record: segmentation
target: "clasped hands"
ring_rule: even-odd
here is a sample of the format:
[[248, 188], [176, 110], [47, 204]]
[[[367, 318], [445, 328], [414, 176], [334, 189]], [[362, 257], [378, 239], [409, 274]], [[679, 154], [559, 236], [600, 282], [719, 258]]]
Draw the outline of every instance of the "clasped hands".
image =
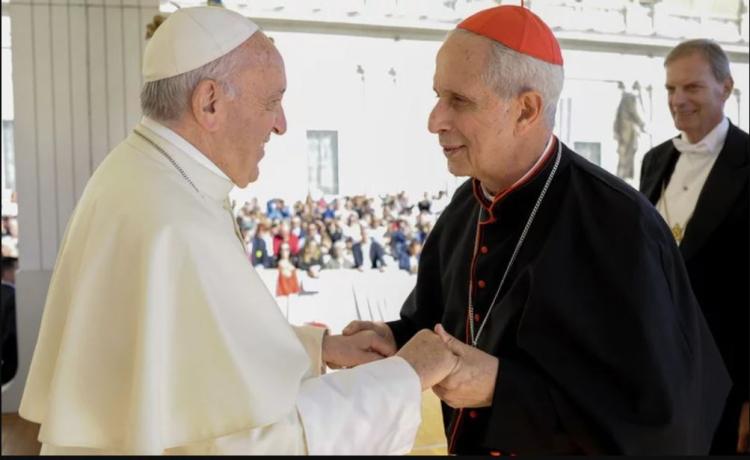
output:
[[342, 335], [325, 336], [323, 347], [323, 359], [330, 368], [350, 367], [384, 358], [395, 354], [408, 362], [419, 376], [423, 390], [431, 388], [436, 395], [449, 406], [455, 408], [468, 408], [487, 407], [491, 405], [498, 372], [499, 362], [497, 358], [478, 349], [463, 343], [446, 332], [440, 324], [436, 325], [434, 331], [423, 329], [413, 336], [401, 349], [397, 351], [395, 339], [389, 327], [384, 322], [353, 321], [342, 331]]

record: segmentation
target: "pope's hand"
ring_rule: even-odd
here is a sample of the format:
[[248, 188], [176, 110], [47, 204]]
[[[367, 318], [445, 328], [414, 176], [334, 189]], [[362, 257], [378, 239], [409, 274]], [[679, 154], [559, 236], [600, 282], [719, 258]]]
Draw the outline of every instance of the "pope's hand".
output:
[[364, 330], [357, 333], [346, 336], [342, 335], [328, 335], [324, 336], [322, 349], [324, 362], [331, 368], [350, 367], [384, 358], [392, 355], [396, 352], [395, 343], [391, 343], [375, 332], [370, 330]]
[[493, 398], [496, 380], [498, 375], [499, 359], [467, 344], [461, 342], [446, 332], [439, 323], [434, 329], [448, 349], [459, 357], [456, 369], [450, 375], [433, 387], [435, 394], [450, 407], [457, 408], [471, 408], [491, 406]]
[[414, 368], [420, 379], [423, 391], [431, 387], [447, 377], [456, 368], [458, 359], [448, 348], [435, 333], [427, 329], [423, 329], [416, 334], [398, 351], [397, 355], [403, 358]]

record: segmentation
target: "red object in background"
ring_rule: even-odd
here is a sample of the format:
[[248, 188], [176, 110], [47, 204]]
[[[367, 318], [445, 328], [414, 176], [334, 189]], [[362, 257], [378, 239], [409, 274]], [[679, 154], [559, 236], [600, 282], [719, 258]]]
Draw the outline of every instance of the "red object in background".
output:
[[[290, 233], [286, 242], [288, 242], [290, 249], [290, 254], [294, 256], [298, 254], [299, 250], [299, 240], [297, 236]], [[273, 251], [275, 256], [279, 256], [281, 244], [285, 241], [282, 235], [275, 235], [273, 239]]]
[[300, 292], [300, 286], [296, 274], [296, 270], [292, 271], [291, 276], [287, 277], [283, 276], [281, 270], [279, 270], [276, 289], [276, 296], [287, 296], [291, 294], [296, 294]]
[[317, 327], [325, 329], [330, 329], [330, 328], [327, 324], [316, 321], [312, 321], [304, 323], [306, 325]]

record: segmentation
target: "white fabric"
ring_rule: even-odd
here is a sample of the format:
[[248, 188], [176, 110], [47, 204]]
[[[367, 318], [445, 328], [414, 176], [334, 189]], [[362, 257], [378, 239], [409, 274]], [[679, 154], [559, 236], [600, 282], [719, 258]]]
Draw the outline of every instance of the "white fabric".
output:
[[141, 124], [160, 136], [167, 141], [175, 146], [188, 156], [202, 165], [223, 179], [230, 180], [228, 176], [213, 162], [185, 139], [167, 127], [156, 121], [144, 116], [141, 120]]
[[729, 127], [729, 121], [726, 117], [718, 124], [701, 140], [695, 144], [690, 144], [686, 133], [682, 131], [680, 137], [673, 139], [673, 143], [678, 150], [682, 152], [687, 151], [692, 151], [697, 152], [708, 151], [717, 156], [723, 147]]
[[293, 330], [304, 347], [309, 358], [310, 362], [310, 367], [305, 377], [316, 377], [322, 375], [325, 371], [326, 366], [322, 356], [322, 344], [324, 335], [329, 331], [323, 327], [307, 325], [292, 325]]
[[40, 441], [60, 446], [71, 445], [137, 453], [151, 453], [268, 424], [285, 417], [294, 406], [301, 379], [309, 366], [307, 354], [255, 271], [251, 267], [234, 230], [232, 216], [224, 206], [232, 183], [215, 175], [142, 125], [138, 127], [167, 151], [201, 191], [197, 194], [172, 164], [145, 141], [133, 134], [113, 150], [93, 175], [69, 223], [51, 281], [37, 343], [20, 409], [22, 417], [41, 424]]
[[148, 42], [144, 52], [142, 72], [145, 82], [149, 82], [171, 77], [196, 69], [225, 55], [247, 40], [258, 30], [258, 26], [249, 19], [236, 12], [220, 7], [192, 7], [179, 9], [173, 13], [161, 24]]
[[[392, 429], [419, 412], [419, 395], [405, 389], [420, 385], [416, 372], [373, 366], [329, 376], [316, 389], [301, 389], [302, 382], [320, 373], [322, 331], [290, 327], [273, 298], [251, 265], [235, 232], [233, 216], [226, 204], [231, 182], [215, 174], [147, 127], [139, 125], [136, 129], [165, 150], [195, 184], [197, 193], [167, 159], [145, 140], [133, 134], [110, 153], [91, 178], [68, 225], [50, 285], [38, 339], [19, 412], [22, 417], [41, 424], [39, 436], [44, 454], [252, 454], [299, 454], [307, 452], [306, 438], [314, 446], [332, 437], [325, 424], [342, 416], [355, 418], [361, 426], [385, 424]], [[324, 412], [307, 418], [317, 429], [305, 434], [297, 412], [297, 398], [304, 393], [311, 400], [337, 401]], [[365, 404], [328, 394], [350, 384], [353, 397], [367, 391], [370, 401]], [[389, 443], [398, 433], [371, 439], [376, 450]], [[392, 403], [391, 419], [373, 409]], [[362, 444], [352, 445], [340, 438], [341, 445], [360, 450]], [[352, 403], [363, 410], [351, 411]]]
[[296, 404], [305, 429], [309, 454], [317, 455], [370, 454], [378, 455], [405, 454], [411, 450], [421, 421], [421, 384], [413, 368], [402, 358], [396, 356], [327, 375], [320, 378], [306, 380], [303, 384]]
[[[274, 424], [165, 450], [163, 454], [242, 454], [247, 455], [272, 454], [276, 455], [405, 454], [411, 450], [421, 421], [420, 385], [418, 377], [409, 364], [400, 357], [393, 357], [351, 369], [338, 371], [321, 377], [306, 380], [300, 389], [296, 410], [292, 410]], [[106, 450], [64, 447], [42, 444], [41, 455], [98, 455], [119, 453]]]
[[729, 127], [729, 120], [725, 118], [700, 141], [695, 144], [690, 144], [684, 132], [681, 137], [673, 139], [674, 146], [681, 152], [676, 164], [674, 171], [664, 192], [657, 203], [657, 209], [670, 227], [678, 225], [684, 230], [692, 216], [701, 191], [710, 172], [724, 145]]
[[[162, 455], [257, 455], [269, 454], [280, 455], [303, 455], [307, 453], [302, 425], [297, 411], [293, 409], [272, 424], [248, 430], [243, 430], [229, 435], [191, 443], [165, 450]], [[124, 452], [103, 449], [96, 449], [76, 447], [67, 447], [44, 443], [41, 448], [40, 455], [120, 455]]]

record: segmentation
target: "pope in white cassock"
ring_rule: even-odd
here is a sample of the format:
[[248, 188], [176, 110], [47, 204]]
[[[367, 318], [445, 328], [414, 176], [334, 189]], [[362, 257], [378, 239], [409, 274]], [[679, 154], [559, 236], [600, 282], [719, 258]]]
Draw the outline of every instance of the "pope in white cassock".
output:
[[[219, 7], [178, 9], [161, 25], [145, 49], [143, 68], [145, 83], [141, 97], [144, 118], [128, 137], [107, 156], [91, 178], [69, 222], [52, 277], [38, 339], [20, 408], [20, 416], [40, 424], [41, 454], [347, 454], [398, 454], [410, 451], [420, 422], [421, 391], [440, 382], [458, 363], [434, 333], [424, 330], [394, 356], [379, 359], [396, 351], [372, 331], [350, 337], [326, 335], [323, 329], [290, 326], [246, 257], [227, 196], [234, 185], [243, 187], [257, 178], [259, 162], [271, 132], [282, 135], [287, 127], [281, 102], [286, 83], [283, 60], [270, 40], [247, 18]], [[321, 376], [326, 366], [340, 367], [366, 360], [367, 364]]]

